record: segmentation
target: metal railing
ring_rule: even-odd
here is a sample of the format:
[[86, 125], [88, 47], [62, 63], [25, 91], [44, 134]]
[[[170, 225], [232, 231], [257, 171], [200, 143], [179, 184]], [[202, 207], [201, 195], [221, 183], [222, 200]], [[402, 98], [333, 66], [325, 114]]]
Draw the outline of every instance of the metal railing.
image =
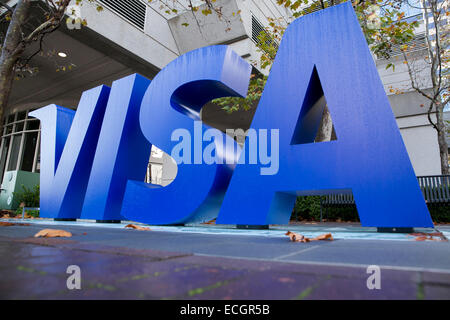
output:
[[425, 198], [426, 202], [430, 204], [445, 204], [443, 203], [450, 204], [450, 175], [439, 175], [437, 176], [426, 176], [418, 177], [419, 183]]
[[[450, 205], [450, 175], [436, 175], [434, 176], [421, 176], [417, 177], [419, 184], [425, 199], [426, 203], [432, 205]], [[322, 201], [322, 206], [340, 206], [353, 205], [355, 204], [354, 200], [353, 195], [349, 194], [335, 194], [331, 195], [326, 195]]]

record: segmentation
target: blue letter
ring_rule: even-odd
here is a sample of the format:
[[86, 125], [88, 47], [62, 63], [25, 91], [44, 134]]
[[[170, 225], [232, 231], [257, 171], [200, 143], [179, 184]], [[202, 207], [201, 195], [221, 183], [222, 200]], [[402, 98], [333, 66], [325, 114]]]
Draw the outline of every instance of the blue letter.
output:
[[[139, 125], [139, 112], [143, 96], [150, 82], [144, 77], [135, 74], [119, 80], [113, 83], [100, 134], [82, 211], [81, 218], [85, 219], [108, 220], [122, 220], [120, 212], [127, 179], [144, 180], [150, 155], [151, 145], [144, 137]], [[149, 121], [148, 125], [152, 125], [152, 121]]]
[[80, 217], [81, 210], [93, 159], [110, 89], [104, 85], [83, 93], [76, 113], [72, 110], [53, 105], [44, 107], [29, 114], [41, 120], [41, 163], [40, 186], [40, 198], [41, 218], [75, 219]]
[[[374, 62], [350, 2], [299, 18], [287, 28], [261, 100], [252, 123], [254, 129], [280, 129], [280, 164], [279, 173], [274, 175], [260, 175], [260, 166], [241, 164], [237, 165], [222, 207], [217, 223], [251, 225], [288, 224], [296, 196], [335, 193], [353, 192], [362, 225], [378, 227], [434, 227], [432, 222], [405, 147]], [[337, 141], [313, 143], [324, 107], [323, 95], [327, 102], [336, 131]]]
[[[145, 137], [153, 144], [170, 155], [179, 141], [171, 141], [172, 133], [178, 129], [187, 129], [195, 141], [189, 145], [194, 149], [190, 154], [194, 156], [194, 164], [178, 163], [178, 173], [175, 180], [168, 186], [163, 188], [138, 181], [128, 181], [123, 202], [122, 215], [131, 220], [153, 224], [180, 224], [205, 221], [216, 218], [234, 167], [225, 163], [236, 163], [237, 156], [232, 162], [224, 160], [212, 165], [200, 164], [203, 152], [202, 145], [203, 134], [209, 127], [205, 125], [195, 126], [193, 120], [200, 120], [199, 113], [204, 104], [213, 99], [225, 96], [239, 96], [246, 95], [250, 76], [251, 66], [226, 46], [212, 46], [190, 52], [173, 61], [154, 78], [143, 99], [140, 116], [140, 124]], [[224, 134], [218, 132], [224, 139], [215, 140], [217, 157], [223, 159], [227, 153], [225, 149], [227, 144], [237, 148], [235, 142]]]

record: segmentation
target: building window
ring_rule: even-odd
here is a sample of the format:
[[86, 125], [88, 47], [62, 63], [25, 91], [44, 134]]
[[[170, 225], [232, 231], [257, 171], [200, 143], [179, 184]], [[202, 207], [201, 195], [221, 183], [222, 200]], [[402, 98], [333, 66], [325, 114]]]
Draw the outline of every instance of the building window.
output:
[[28, 113], [32, 110], [28, 110], [9, 115], [5, 118], [3, 129], [3, 134], [1, 139], [0, 154], [0, 178], [2, 179], [5, 172], [19, 170], [31, 172], [40, 172], [39, 155], [40, 125], [40, 121], [34, 118], [29, 118]]
[[0, 163], [0, 180], [1, 178], [2, 180], [5, 169], [7, 157], [9, 150], [10, 142], [11, 138], [9, 137], [4, 137], [6, 138], [2, 139], [2, 145]]
[[36, 150], [38, 139], [39, 132], [28, 132], [24, 134], [25, 139], [22, 154], [22, 162], [20, 168], [20, 170], [25, 171], [32, 172], [33, 170], [34, 157]]
[[12, 139], [12, 143], [10, 157], [8, 167], [8, 171], [14, 171], [17, 169], [17, 165], [20, 147], [21, 147], [22, 137], [21, 133], [20, 135], [14, 135]]

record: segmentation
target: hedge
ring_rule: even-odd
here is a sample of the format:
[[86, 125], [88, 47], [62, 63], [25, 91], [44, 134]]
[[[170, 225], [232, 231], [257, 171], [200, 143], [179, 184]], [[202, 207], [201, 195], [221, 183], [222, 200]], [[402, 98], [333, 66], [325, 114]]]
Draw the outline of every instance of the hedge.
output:
[[[296, 220], [300, 221], [304, 220], [311, 221], [320, 221], [321, 207], [320, 203], [322, 196], [307, 196], [305, 197], [298, 197], [290, 220]], [[336, 220], [346, 221], [359, 222], [358, 212], [355, 205], [340, 207], [331, 207], [323, 208], [323, 218], [329, 221], [338, 221]], [[450, 203], [444, 206], [430, 205], [428, 207], [431, 215], [434, 222], [441, 223], [445, 223], [450, 222]]]

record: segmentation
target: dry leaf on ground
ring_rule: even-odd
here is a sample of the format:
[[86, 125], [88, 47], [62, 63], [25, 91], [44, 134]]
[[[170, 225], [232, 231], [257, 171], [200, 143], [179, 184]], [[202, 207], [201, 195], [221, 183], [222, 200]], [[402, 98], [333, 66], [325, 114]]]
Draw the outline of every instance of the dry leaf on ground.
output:
[[326, 234], [319, 235], [318, 237], [317, 237], [313, 239], [310, 240], [312, 241], [324, 240], [328, 240], [332, 241], [333, 239], [332, 234], [330, 233]]
[[412, 233], [408, 235], [413, 236], [415, 237], [415, 241], [424, 241], [428, 240], [435, 241], [448, 241], [448, 240], [444, 235], [442, 232], [438, 232], [428, 233], [421, 232], [417, 233]]
[[4, 222], [0, 222], [0, 226], [28, 226], [31, 224], [24, 224], [16, 223]]
[[289, 236], [291, 241], [294, 242], [310, 242], [310, 240], [302, 235], [300, 234], [294, 233], [289, 231], [285, 234], [288, 236]]
[[14, 226], [15, 224], [7, 222], [0, 222], [0, 226]]
[[314, 238], [308, 238], [300, 234], [288, 231], [285, 235], [289, 236], [291, 241], [294, 242], [299, 242], [306, 243], [312, 241], [329, 240], [329, 241], [333, 240], [332, 234], [327, 234], [319, 235], [318, 237]]
[[69, 232], [63, 230], [49, 229], [45, 229], [38, 232], [38, 233], [34, 235], [35, 238], [42, 237], [48, 238], [61, 237], [72, 237], [72, 234]]
[[127, 224], [129, 225], [125, 226], [125, 228], [129, 228], [143, 231], [148, 231], [151, 229], [147, 227], [143, 227], [132, 224]]

